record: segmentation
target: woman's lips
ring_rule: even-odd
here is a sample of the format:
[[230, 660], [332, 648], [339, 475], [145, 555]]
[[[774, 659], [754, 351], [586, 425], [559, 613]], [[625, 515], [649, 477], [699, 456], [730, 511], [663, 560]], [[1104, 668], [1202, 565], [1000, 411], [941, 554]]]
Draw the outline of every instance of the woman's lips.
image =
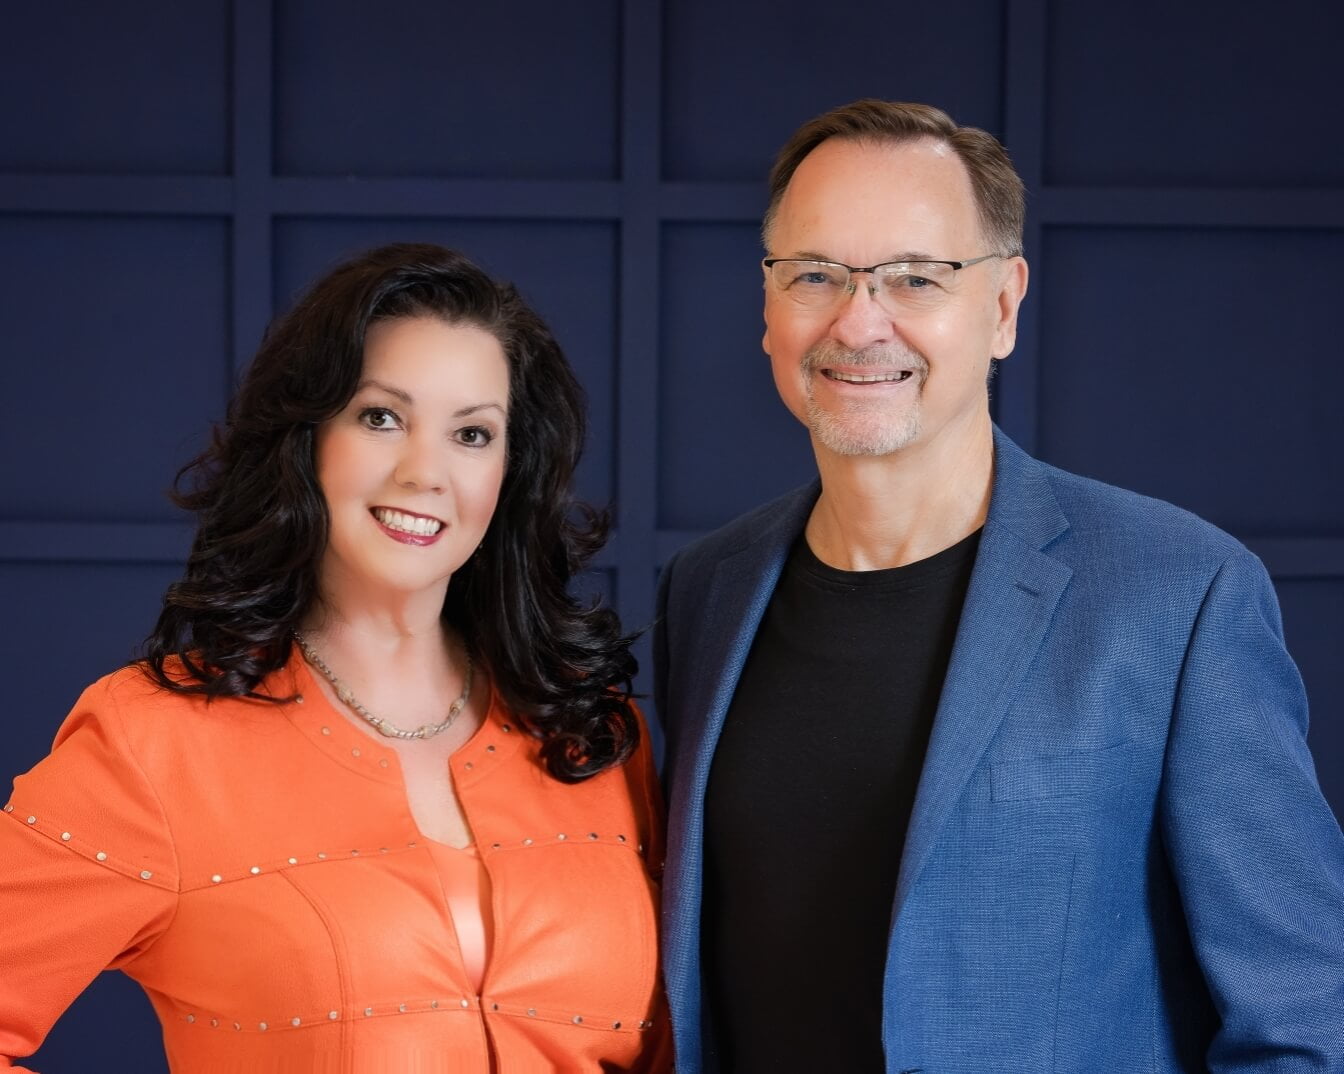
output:
[[428, 545], [437, 541], [446, 527], [440, 519], [385, 507], [375, 507], [369, 511], [384, 533], [390, 537], [402, 543], [420, 546]]

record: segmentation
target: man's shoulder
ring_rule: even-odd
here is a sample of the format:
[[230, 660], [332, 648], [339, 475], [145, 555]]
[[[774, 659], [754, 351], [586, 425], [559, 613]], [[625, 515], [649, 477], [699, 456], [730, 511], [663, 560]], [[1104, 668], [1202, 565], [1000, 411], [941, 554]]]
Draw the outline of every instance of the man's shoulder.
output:
[[1174, 556], [1220, 562], [1247, 550], [1238, 540], [1209, 521], [1176, 504], [1075, 473], [1036, 460], [1040, 472], [1050, 486], [1069, 524], [1068, 540], [1093, 552], [1122, 559]]
[[688, 573], [707, 566], [713, 566], [725, 558], [765, 540], [791, 544], [801, 530], [820, 492], [819, 482], [814, 480], [741, 515], [720, 527], [689, 542], [677, 551], [669, 561]]

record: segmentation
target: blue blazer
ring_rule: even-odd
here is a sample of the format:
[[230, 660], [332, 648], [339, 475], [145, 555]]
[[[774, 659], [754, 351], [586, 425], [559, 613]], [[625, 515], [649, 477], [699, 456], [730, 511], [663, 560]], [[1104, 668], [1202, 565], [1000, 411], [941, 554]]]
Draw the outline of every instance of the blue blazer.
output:
[[[1237, 541], [1181, 509], [1057, 470], [1029, 457], [996, 430], [992, 497], [900, 864], [888, 942], [883, 998], [883, 1044], [889, 1073], [960, 1074], [1016, 1072], [1344, 1072], [1344, 837], [1320, 791], [1306, 743], [1307, 707], [1301, 680], [1284, 647], [1279, 610], [1264, 566]], [[664, 886], [663, 956], [681, 1074], [716, 1070], [701, 983], [704, 794], [715, 746], [748, 651], [793, 541], [801, 532], [819, 491], [815, 484], [756, 511], [680, 551], [663, 571], [655, 642], [657, 707], [666, 728], [670, 830]], [[780, 1018], [807, 1018], [807, 991]]]

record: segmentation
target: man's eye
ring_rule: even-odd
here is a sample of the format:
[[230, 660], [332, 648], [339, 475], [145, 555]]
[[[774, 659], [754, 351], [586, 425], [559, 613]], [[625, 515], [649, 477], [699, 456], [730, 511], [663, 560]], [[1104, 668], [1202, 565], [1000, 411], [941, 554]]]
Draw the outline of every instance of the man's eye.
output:
[[377, 430], [390, 429], [396, 427], [397, 423], [396, 415], [388, 409], [379, 407], [372, 407], [362, 410], [359, 416], [360, 422], [368, 428]]
[[796, 270], [788, 286], [808, 290], [821, 290], [844, 287], [844, 277], [843, 273], [820, 266], [808, 268], [801, 268]]
[[926, 277], [906, 273], [889, 277], [887, 287], [892, 290], [917, 290], [937, 287], [936, 283]]

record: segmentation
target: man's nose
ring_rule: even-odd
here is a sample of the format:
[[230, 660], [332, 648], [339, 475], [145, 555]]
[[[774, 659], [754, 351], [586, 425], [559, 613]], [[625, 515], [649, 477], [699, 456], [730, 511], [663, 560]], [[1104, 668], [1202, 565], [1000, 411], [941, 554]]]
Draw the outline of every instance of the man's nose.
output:
[[842, 299], [831, 328], [831, 336], [852, 350], [859, 350], [872, 344], [890, 340], [895, 333], [891, 316], [878, 301], [872, 274], [856, 274], [851, 277], [851, 293]]

